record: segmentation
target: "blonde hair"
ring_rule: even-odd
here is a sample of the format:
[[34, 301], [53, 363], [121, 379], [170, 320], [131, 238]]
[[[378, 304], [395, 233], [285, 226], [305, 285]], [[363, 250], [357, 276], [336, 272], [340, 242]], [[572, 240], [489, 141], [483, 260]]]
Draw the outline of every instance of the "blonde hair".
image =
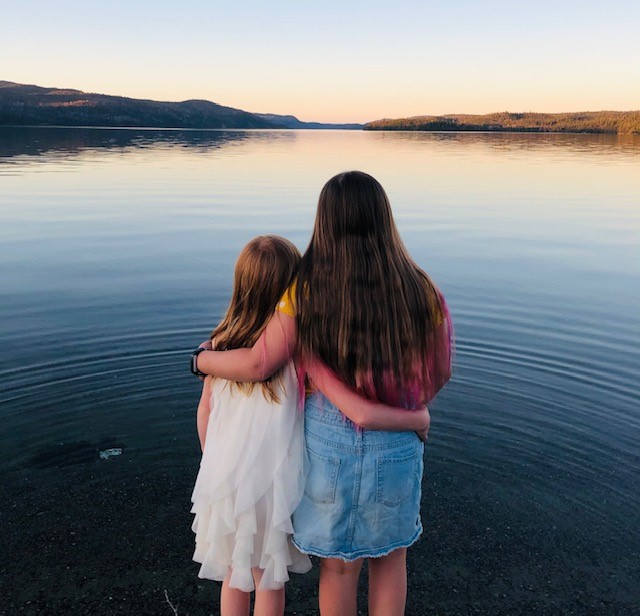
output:
[[[297, 248], [288, 240], [282, 237], [273, 235], [263, 235], [252, 239], [241, 252], [235, 265], [233, 294], [227, 311], [220, 324], [210, 333], [214, 350], [226, 350], [253, 346], [258, 340], [275, 311], [278, 302], [294, 279], [301, 256]], [[260, 383], [264, 397], [271, 402], [279, 402], [278, 391], [282, 389], [282, 369]], [[247, 396], [252, 392], [256, 384], [248, 382], [231, 383]]]

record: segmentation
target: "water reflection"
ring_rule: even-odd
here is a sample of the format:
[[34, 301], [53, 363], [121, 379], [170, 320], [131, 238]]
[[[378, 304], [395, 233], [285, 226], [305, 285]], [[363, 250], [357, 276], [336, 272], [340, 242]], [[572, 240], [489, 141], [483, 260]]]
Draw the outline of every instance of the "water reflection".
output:
[[[290, 143], [310, 131], [242, 129], [229, 130], [109, 128], [0, 127], [0, 165], [15, 156], [39, 156], [56, 153], [70, 155], [109, 149], [131, 150], [148, 147], [177, 146], [195, 148], [203, 152], [249, 142]], [[373, 143], [378, 142], [389, 143], [393, 147], [407, 148], [412, 146], [441, 145], [463, 146], [467, 148], [478, 146], [489, 151], [503, 153], [525, 151], [548, 153], [552, 149], [565, 149], [569, 153], [593, 154], [604, 158], [617, 153], [636, 158], [640, 156], [640, 135], [580, 134], [564, 134], [488, 133], [375, 131], [364, 132], [323, 131], [324, 135], [342, 134], [348, 139], [369, 139]]]
[[178, 129], [125, 129], [34, 127], [0, 127], [0, 166], [13, 157], [55, 155], [70, 156], [116, 149], [123, 153], [150, 147], [158, 148], [167, 147], [189, 147], [204, 153], [214, 150], [244, 143], [250, 140], [255, 142], [263, 140], [288, 142], [295, 139], [295, 131], [192, 130]]
[[422, 144], [429, 142], [468, 147], [473, 144], [489, 150], [494, 150], [501, 153], [517, 151], [547, 152], [552, 148], [565, 149], [569, 152], [582, 154], [589, 153], [605, 157], [615, 153], [620, 153], [634, 157], [640, 156], [640, 135], [626, 134], [617, 135], [607, 134], [595, 134], [540, 133], [536, 134], [527, 133], [475, 132], [408, 132], [396, 131], [382, 132], [372, 131], [371, 134], [375, 134], [377, 139], [404, 144]]

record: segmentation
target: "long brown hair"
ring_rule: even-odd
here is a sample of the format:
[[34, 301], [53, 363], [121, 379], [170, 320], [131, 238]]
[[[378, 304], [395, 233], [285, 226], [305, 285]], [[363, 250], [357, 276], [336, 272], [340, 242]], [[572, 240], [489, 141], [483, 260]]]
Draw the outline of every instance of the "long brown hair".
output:
[[321, 191], [312, 238], [300, 264], [297, 287], [299, 349], [303, 360], [317, 355], [346, 383], [368, 398], [414, 408], [428, 402], [449, 378], [451, 371], [451, 322], [444, 298], [424, 271], [419, 268], [409, 255], [395, 226], [388, 197], [380, 184], [367, 173], [352, 171], [339, 174], [328, 181]]
[[[278, 302], [292, 282], [300, 260], [300, 252], [291, 242], [279, 236], [271, 235], [264, 235], [255, 238], [249, 242], [241, 252], [235, 265], [233, 293], [229, 307], [223, 319], [211, 334], [214, 350], [226, 350], [254, 346], [275, 311]], [[282, 380], [282, 371], [279, 371], [261, 383], [264, 397], [273, 403], [279, 400], [278, 393]], [[255, 383], [235, 383], [237, 387], [248, 396], [253, 390]]]

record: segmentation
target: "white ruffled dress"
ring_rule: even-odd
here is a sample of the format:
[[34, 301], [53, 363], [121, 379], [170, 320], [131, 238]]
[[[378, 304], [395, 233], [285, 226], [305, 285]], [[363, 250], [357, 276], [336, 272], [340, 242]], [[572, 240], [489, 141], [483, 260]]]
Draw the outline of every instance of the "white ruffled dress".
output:
[[296, 404], [297, 380], [294, 366], [292, 362], [284, 369], [283, 380], [285, 393], [279, 403], [267, 402], [258, 383], [250, 395], [245, 395], [226, 381], [217, 378], [212, 384], [211, 413], [208, 424], [205, 447], [192, 497], [196, 546], [193, 559], [201, 564], [199, 577], [221, 581], [231, 572], [230, 586], [247, 592], [255, 589], [251, 568], [258, 567], [263, 570], [259, 590], [281, 588], [289, 578], [288, 572], [305, 573], [312, 567], [309, 558], [297, 550], [291, 541], [292, 532], [291, 515], [302, 499], [305, 477], [304, 466], [305, 454], [303, 416]]

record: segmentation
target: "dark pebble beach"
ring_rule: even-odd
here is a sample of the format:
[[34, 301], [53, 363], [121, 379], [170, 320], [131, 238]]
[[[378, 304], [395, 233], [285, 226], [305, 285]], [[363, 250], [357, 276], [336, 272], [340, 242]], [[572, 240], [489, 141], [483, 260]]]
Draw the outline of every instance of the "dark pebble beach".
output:
[[[2, 506], [1, 614], [186, 615], [218, 614], [220, 583], [197, 578], [198, 565], [191, 561], [193, 538], [191, 529], [190, 496], [198, 462], [197, 455], [185, 456], [170, 455], [158, 465], [141, 464], [131, 450], [107, 459], [87, 458], [90, 447], [78, 445], [78, 455], [56, 458], [54, 451], [31, 460], [31, 467], [5, 472]], [[505, 502], [496, 501], [473, 485], [447, 479], [447, 463], [442, 461], [426, 466], [423, 500], [424, 535], [409, 551], [408, 614], [569, 615], [636, 614], [640, 593], [633, 576], [637, 576], [637, 553], [613, 563], [584, 545], [565, 528], [545, 527], [535, 515], [524, 519]], [[293, 575], [287, 587], [287, 614], [317, 614], [318, 561], [308, 575]], [[366, 615], [366, 586], [361, 581], [359, 611]]]

